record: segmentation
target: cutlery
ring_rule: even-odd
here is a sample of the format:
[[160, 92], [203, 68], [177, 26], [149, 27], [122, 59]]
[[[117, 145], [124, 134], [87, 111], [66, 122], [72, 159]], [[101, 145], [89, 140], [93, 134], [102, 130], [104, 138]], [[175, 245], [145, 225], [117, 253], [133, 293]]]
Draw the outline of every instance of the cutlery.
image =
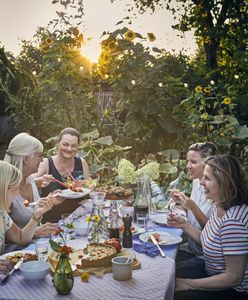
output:
[[159, 245], [157, 241], [153, 235], [150, 236], [150, 237], [152, 241], [157, 247], [159, 249], [160, 253], [161, 256], [164, 257], [166, 256], [164, 252]]
[[13, 273], [13, 272], [17, 270], [23, 262], [23, 259], [25, 258], [21, 258], [15, 265], [11, 271], [5, 276], [1, 282], [1, 286], [5, 285], [6, 284]]

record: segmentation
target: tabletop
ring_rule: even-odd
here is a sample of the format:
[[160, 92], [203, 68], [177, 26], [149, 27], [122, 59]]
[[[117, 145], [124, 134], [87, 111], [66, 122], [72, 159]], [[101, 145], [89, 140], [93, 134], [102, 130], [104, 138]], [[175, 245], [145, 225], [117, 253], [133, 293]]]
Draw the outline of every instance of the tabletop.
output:
[[[65, 296], [58, 295], [52, 283], [52, 277], [50, 274], [43, 280], [38, 282], [26, 281], [22, 278], [20, 271], [15, 272], [9, 282], [4, 286], [0, 286], [0, 299], [22, 300], [27, 299], [37, 299], [42, 300], [67, 298], [68, 299], [89, 299], [100, 300], [135, 299], [140, 300], [161, 299], [172, 300], [173, 296], [175, 279], [175, 258], [177, 250], [177, 245], [162, 247], [166, 254], [165, 258], [158, 256], [152, 258], [144, 254], [139, 253], [135, 253], [137, 258], [141, 263], [141, 268], [133, 271], [132, 279], [127, 281], [117, 281], [113, 279], [112, 273], [106, 274], [101, 278], [91, 275], [89, 282], [82, 282], [79, 276], [74, 276], [74, 286], [70, 294]], [[83, 248], [87, 243], [86, 237], [80, 240], [76, 239], [71, 241], [73, 248]], [[167, 227], [155, 226], [155, 230], [166, 231], [174, 234], [181, 235], [181, 230]], [[80, 212], [80, 208], [75, 211], [76, 217]], [[135, 242], [139, 242], [138, 236], [134, 237]], [[31, 245], [28, 249], [33, 249]]]

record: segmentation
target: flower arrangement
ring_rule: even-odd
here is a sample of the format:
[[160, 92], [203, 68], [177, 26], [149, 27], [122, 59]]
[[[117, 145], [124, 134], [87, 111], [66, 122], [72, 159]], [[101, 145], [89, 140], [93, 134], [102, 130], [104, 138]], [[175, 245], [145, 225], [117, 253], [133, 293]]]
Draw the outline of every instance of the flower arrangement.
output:
[[135, 171], [135, 166], [129, 161], [125, 159], [122, 159], [119, 163], [118, 168], [117, 166], [118, 179], [124, 184], [132, 184], [136, 183], [137, 177], [143, 176], [145, 175], [151, 180], [157, 180], [159, 177], [159, 165], [160, 164], [155, 161], [150, 162], [146, 164], [142, 167], [136, 170]]
[[[68, 230], [64, 231], [65, 230], [59, 227], [58, 228], [54, 235], [57, 236], [61, 237], [61, 241], [55, 241], [52, 239], [49, 240], [50, 245], [53, 251], [54, 250], [56, 252], [68, 257], [71, 252], [72, 254], [72, 248], [66, 245], [68, 233]], [[73, 224], [68, 224], [66, 225], [67, 229], [73, 228], [72, 225]]]
[[88, 241], [91, 243], [101, 243], [106, 240], [108, 232], [107, 231], [107, 225], [105, 219], [104, 219], [98, 214], [94, 214], [96, 215], [88, 216], [87, 215], [86, 221], [89, 222], [88, 229]]

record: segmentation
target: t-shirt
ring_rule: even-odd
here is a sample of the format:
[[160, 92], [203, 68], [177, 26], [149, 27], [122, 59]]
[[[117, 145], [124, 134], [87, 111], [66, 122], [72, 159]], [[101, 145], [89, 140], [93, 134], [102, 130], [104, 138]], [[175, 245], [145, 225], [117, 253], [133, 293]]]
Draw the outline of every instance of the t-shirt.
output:
[[[242, 204], [244, 205], [234, 206], [228, 209], [222, 218], [217, 216], [217, 209], [215, 206], [208, 221], [201, 234], [201, 239], [205, 261], [206, 272], [210, 275], [214, 275], [226, 272], [225, 271], [225, 264], [224, 255], [239, 255], [248, 254], [248, 205]], [[242, 283], [234, 288], [240, 292], [244, 291], [248, 292], [248, 259], [246, 262], [245, 274]]]
[[13, 223], [12, 219], [11, 219], [6, 211], [0, 211], [0, 254], [3, 254], [4, 250], [5, 242], [5, 235], [8, 230], [9, 229], [10, 229]]
[[[23, 228], [29, 221], [32, 217], [34, 211], [34, 207], [27, 207], [23, 204], [24, 198], [20, 195], [18, 195], [13, 199], [12, 204], [11, 211], [9, 214], [10, 216], [14, 222], [18, 227]], [[35, 182], [33, 176], [32, 178], [31, 176], [26, 179], [31, 183], [33, 195], [33, 201], [36, 201], [40, 199], [40, 196]]]

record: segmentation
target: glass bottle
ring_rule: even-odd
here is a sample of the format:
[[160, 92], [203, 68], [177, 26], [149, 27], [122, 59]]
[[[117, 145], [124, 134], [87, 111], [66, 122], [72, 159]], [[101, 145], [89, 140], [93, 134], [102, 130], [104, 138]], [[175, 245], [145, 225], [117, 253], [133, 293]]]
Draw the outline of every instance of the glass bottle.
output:
[[114, 209], [113, 208], [111, 215], [111, 219], [109, 229], [109, 238], [119, 238], [120, 236], [119, 232], [120, 226], [119, 218], [118, 213], [118, 211]]
[[149, 209], [149, 195], [146, 193], [148, 192], [147, 187], [147, 177], [143, 176], [137, 178], [137, 191], [135, 199], [133, 203], [134, 210], [135, 214], [135, 221], [137, 221], [137, 214], [138, 212], [147, 213], [148, 215]]
[[108, 237], [108, 229], [106, 221], [103, 210], [103, 202], [106, 194], [102, 192], [92, 192], [91, 191], [90, 196], [92, 200], [92, 207], [91, 220], [89, 221], [88, 228], [88, 239], [89, 243], [103, 243]]
[[60, 256], [54, 275], [53, 280], [53, 284], [55, 288], [59, 294], [65, 295], [69, 294], [74, 285], [74, 281], [73, 272], [70, 264], [68, 255], [64, 253], [63, 252]]

